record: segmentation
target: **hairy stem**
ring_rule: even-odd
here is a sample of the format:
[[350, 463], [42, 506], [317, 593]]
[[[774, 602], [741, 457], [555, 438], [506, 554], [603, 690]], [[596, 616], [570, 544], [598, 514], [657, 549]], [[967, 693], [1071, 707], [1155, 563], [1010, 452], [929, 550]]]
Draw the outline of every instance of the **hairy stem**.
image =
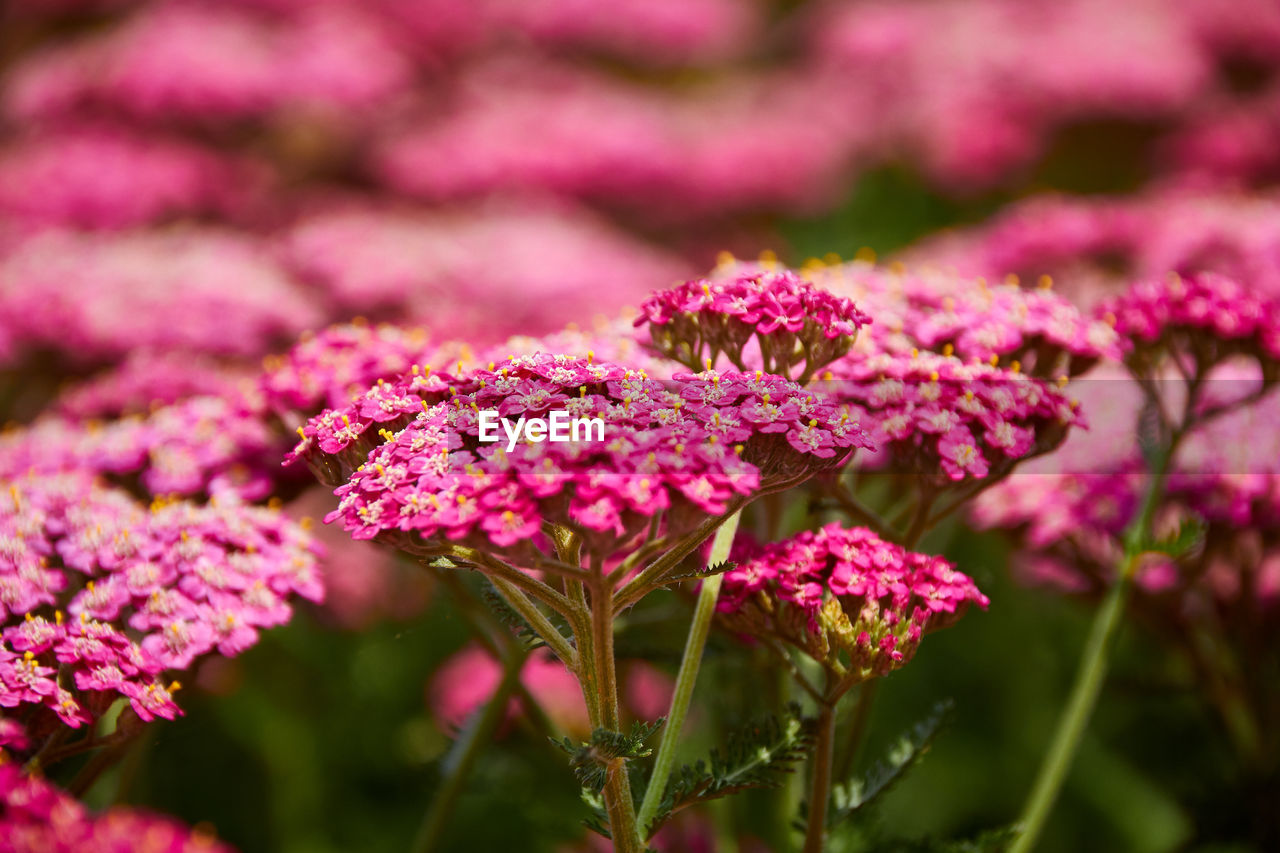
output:
[[[595, 725], [614, 731], [621, 730], [616, 667], [613, 638], [614, 626], [613, 590], [607, 579], [597, 570], [593, 575], [591, 603], [591, 648], [594, 667], [595, 695], [585, 694], [596, 701]], [[619, 853], [641, 853], [645, 848], [639, 836], [625, 758], [620, 757], [609, 760], [603, 794], [615, 851]]]
[[836, 718], [834, 702], [824, 702], [820, 706], [817, 724], [817, 738], [812, 761], [813, 765], [810, 788], [807, 827], [803, 851], [807, 853], [822, 853], [825, 842], [828, 802], [831, 788]]
[[508, 602], [525, 620], [556, 655], [572, 670], [578, 667], [578, 655], [562, 634], [537, 607], [532, 600], [527, 597], [515, 586], [497, 575], [491, 575], [490, 580]]
[[530, 653], [527, 649], [514, 645], [506, 655], [501, 681], [481, 711], [469, 721], [461, 735], [461, 739], [447, 757], [443, 769], [445, 776], [443, 785], [437, 792], [420, 827], [412, 848], [415, 853], [428, 853], [437, 849], [449, 820], [479, 754], [490, 741], [505, 713], [509, 702], [520, 682], [518, 677]]
[[[723, 574], [716, 574], [704, 580], [699, 594], [666, 721], [655, 760], [651, 777], [637, 818], [641, 832], [648, 838], [648, 829], [658, 810], [674, 763], [677, 745], [690, 705], [706, 642], [714, 615]], [[740, 512], [734, 512], [716, 532], [709, 560], [711, 566], [728, 560], [740, 518]]]

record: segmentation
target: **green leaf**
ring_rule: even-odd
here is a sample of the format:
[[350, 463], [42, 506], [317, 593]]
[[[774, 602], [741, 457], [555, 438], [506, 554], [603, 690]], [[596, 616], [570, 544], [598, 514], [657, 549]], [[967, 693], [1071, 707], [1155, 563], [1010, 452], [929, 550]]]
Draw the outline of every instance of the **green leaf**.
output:
[[1179, 559], [1197, 550], [1203, 543], [1208, 526], [1201, 520], [1197, 518], [1191, 518], [1183, 521], [1175, 533], [1165, 538], [1147, 543], [1143, 550], [1165, 554], [1173, 559]]
[[833, 804], [828, 821], [829, 826], [838, 824], [874, 802], [900, 780], [928, 749], [954, 708], [954, 703], [949, 698], [936, 704], [930, 714], [898, 738], [884, 759], [872, 766], [864, 776], [856, 777], [846, 783], [833, 785]]
[[597, 727], [588, 741], [576, 744], [566, 736], [563, 740], [550, 739], [552, 743], [570, 756], [570, 764], [579, 782], [584, 787], [584, 794], [599, 794], [606, 782], [609, 765], [617, 759], [632, 760], [650, 755], [652, 751], [644, 743], [666, 722], [664, 717], [650, 723], [637, 723], [628, 734]]
[[793, 703], [782, 716], [772, 715], [753, 722], [731, 734], [724, 749], [713, 749], [708, 759], [679, 767], [668, 782], [661, 804], [652, 822], [644, 830], [649, 838], [672, 814], [697, 803], [719, 798], [747, 789], [778, 787], [808, 755], [814, 743], [814, 722], [801, 715], [799, 706]]
[[690, 570], [682, 571], [666, 576], [662, 582], [662, 586], [671, 586], [687, 580], [703, 579], [731, 571], [737, 567], [737, 563], [730, 561], [723, 562], [705, 567], [701, 567]]

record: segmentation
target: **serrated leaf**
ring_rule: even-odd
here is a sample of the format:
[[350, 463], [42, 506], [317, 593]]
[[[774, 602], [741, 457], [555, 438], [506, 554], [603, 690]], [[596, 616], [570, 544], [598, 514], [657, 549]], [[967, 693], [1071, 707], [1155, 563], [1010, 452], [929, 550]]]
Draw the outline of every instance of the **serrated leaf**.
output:
[[[529, 649], [535, 649], [546, 645], [546, 643], [520, 614], [514, 610], [496, 589], [487, 583], [482, 593], [482, 598], [497, 618]], [[549, 619], [563, 637], [572, 633], [567, 630], [567, 625], [554, 613]]]
[[828, 826], [838, 824], [874, 802], [900, 780], [928, 749], [954, 708], [954, 703], [948, 699], [936, 704], [930, 714], [898, 738], [885, 757], [870, 768], [866, 774], [834, 786]]
[[731, 734], [724, 749], [713, 749], [708, 759], [679, 767], [669, 780], [660, 806], [652, 822], [644, 830], [649, 838], [673, 814], [694, 804], [726, 796], [746, 789], [778, 787], [799, 763], [806, 759], [814, 742], [814, 725], [812, 720], [802, 716], [798, 705], [792, 704], [783, 716], [772, 715], [754, 722]]
[[676, 573], [667, 576], [662, 582], [662, 586], [671, 586], [687, 580], [703, 579], [731, 571], [737, 567], [737, 563], [733, 561], [723, 561], [723, 562], [705, 567]]
[[550, 739], [552, 743], [570, 756], [570, 765], [584, 790], [584, 794], [597, 794], [603, 789], [610, 764], [617, 759], [630, 760], [646, 757], [653, 751], [644, 744], [665, 722], [665, 717], [650, 723], [637, 723], [628, 734], [601, 728], [594, 729], [588, 741], [575, 743], [567, 737], [560, 740]]

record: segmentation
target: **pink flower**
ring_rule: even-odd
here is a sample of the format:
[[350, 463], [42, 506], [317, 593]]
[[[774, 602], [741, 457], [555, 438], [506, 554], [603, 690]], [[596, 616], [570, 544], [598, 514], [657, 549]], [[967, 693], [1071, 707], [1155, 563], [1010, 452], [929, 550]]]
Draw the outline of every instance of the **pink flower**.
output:
[[834, 522], [816, 531], [804, 531], [793, 538], [758, 549], [725, 575], [723, 592], [717, 610], [730, 627], [748, 634], [761, 633], [786, 639], [841, 676], [850, 671], [861, 672], [861, 678], [882, 675], [906, 663], [914, 653], [922, 634], [951, 625], [971, 603], [985, 608], [989, 602], [972, 581], [945, 559], [907, 551], [862, 528], [844, 528]]

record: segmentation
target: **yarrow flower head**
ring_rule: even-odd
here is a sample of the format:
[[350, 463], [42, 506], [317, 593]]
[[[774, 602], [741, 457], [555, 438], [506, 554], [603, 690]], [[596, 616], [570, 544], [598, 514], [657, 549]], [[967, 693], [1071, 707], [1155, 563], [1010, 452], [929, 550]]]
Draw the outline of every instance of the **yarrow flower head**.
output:
[[300, 413], [309, 417], [324, 408], [339, 408], [380, 379], [388, 380], [407, 372], [412, 366], [439, 363], [454, 365], [469, 358], [464, 345], [438, 343], [423, 329], [358, 321], [329, 327], [316, 334], [304, 334], [300, 342], [283, 355], [266, 357], [261, 385], [268, 407], [279, 415], [293, 417]]
[[[869, 446], [861, 428], [835, 405], [783, 378], [765, 374], [709, 373], [680, 375], [662, 384], [628, 368], [567, 356], [538, 355], [511, 359], [458, 377], [412, 372], [393, 383], [382, 383], [344, 409], [328, 411], [308, 422], [293, 456], [307, 459], [324, 480], [338, 486], [339, 507], [330, 515], [359, 539], [393, 534], [410, 550], [445, 548], [448, 542], [472, 544], [480, 548], [525, 548], [539, 537], [544, 521], [579, 531], [592, 547], [611, 553], [649, 525], [651, 517], [660, 513], [673, 534], [683, 533], [709, 515], [720, 515], [759, 492], [781, 489], [843, 462], [855, 448]], [[507, 419], [541, 417], [553, 409], [602, 422], [603, 441], [480, 443], [479, 413], [490, 409]]]
[[857, 682], [883, 675], [906, 664], [914, 656], [922, 635], [952, 625], [972, 604], [984, 608], [990, 603], [970, 578], [943, 558], [909, 551], [862, 528], [845, 528], [834, 522], [816, 531], [805, 531], [788, 540], [768, 545], [727, 573], [717, 611], [728, 626], [743, 633], [788, 643], [807, 653], [840, 680], [845, 690]]
[[125, 479], [137, 476], [146, 490], [153, 495], [230, 495], [254, 501], [269, 494], [276, 467], [267, 461], [279, 452], [280, 439], [272, 433], [261, 416], [261, 403], [251, 388], [238, 388], [227, 396], [194, 396], [141, 415], [131, 415], [103, 422], [56, 416], [44, 416], [31, 425], [0, 434], [0, 476], [20, 476], [31, 472], [50, 473], [80, 470]]
[[139, 719], [172, 718], [179, 712], [171, 694], [178, 688], [162, 679], [190, 668], [198, 657], [214, 653], [233, 657], [256, 642], [259, 629], [284, 624], [290, 617], [289, 599], [296, 594], [317, 601], [323, 595], [316, 567], [317, 550], [305, 532], [274, 510], [228, 502], [206, 504], [156, 501], [148, 510], [124, 491], [103, 486], [81, 472], [6, 480], [0, 508], [0, 707], [41, 706], [74, 728], [94, 718], [119, 697], [127, 698]]
[[788, 270], [750, 272], [722, 279], [698, 279], [652, 295], [643, 305], [636, 326], [647, 326], [655, 349], [665, 356], [695, 369], [715, 365], [722, 356], [741, 371], [757, 365], [769, 373], [793, 377], [802, 384], [823, 366], [849, 352], [860, 327], [871, 321], [850, 300], [832, 295]]
[[1273, 382], [1280, 378], [1280, 302], [1252, 291], [1234, 279], [1215, 273], [1202, 273], [1188, 277], [1172, 274], [1164, 278], [1136, 283], [1126, 293], [1099, 306], [1099, 315], [1114, 325], [1117, 331], [1133, 343], [1125, 362], [1139, 375], [1147, 376], [1166, 355], [1189, 362], [1182, 365], [1192, 376], [1207, 377], [1211, 370], [1234, 356], [1246, 356], [1262, 366], [1264, 382]]
[[982, 278], [968, 279], [945, 273], [885, 270], [862, 261], [832, 265], [816, 264], [805, 272], [829, 291], [854, 298], [876, 318], [869, 331], [869, 349], [903, 354], [919, 348], [970, 360], [1017, 363], [1021, 371], [1042, 378], [1081, 375], [1101, 359], [1118, 358], [1122, 353], [1120, 338], [1112, 328], [1100, 320], [1085, 316], [1069, 301], [1046, 286], [1028, 290], [1015, 283], [989, 284]]
[[957, 358], [922, 352], [905, 355], [886, 354], [842, 359], [828, 370], [817, 387], [833, 398], [850, 405], [856, 419], [867, 426], [874, 443], [886, 453], [883, 461], [892, 471], [940, 479], [938, 487], [950, 481], [1003, 476], [1021, 459], [1041, 454], [1060, 445], [1071, 427], [1084, 424], [1076, 405], [1057, 384], [984, 363], [963, 363]]

